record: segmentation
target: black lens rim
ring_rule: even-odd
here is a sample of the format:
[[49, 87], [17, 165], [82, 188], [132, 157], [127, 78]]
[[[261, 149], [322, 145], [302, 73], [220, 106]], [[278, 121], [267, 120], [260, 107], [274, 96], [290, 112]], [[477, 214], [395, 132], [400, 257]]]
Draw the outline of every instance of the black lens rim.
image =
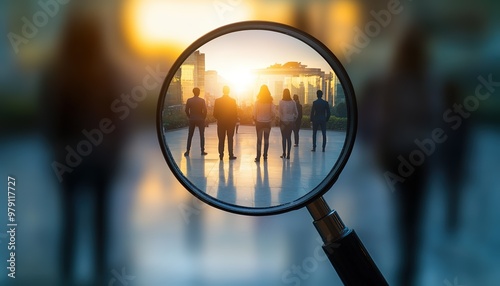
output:
[[[298, 29], [281, 23], [262, 21], [243, 21], [223, 26], [208, 33], [191, 44], [179, 57], [173, 64], [162, 85], [157, 106], [156, 122], [159, 144], [167, 164], [176, 178], [189, 192], [202, 201], [216, 208], [237, 214], [257, 216], [279, 214], [301, 208], [322, 196], [335, 183], [346, 164], [353, 148], [357, 129], [357, 105], [353, 86], [345, 69], [337, 57], [321, 42], [309, 34]], [[338, 160], [323, 181], [305, 195], [291, 202], [275, 206], [254, 208], [230, 204], [211, 196], [199, 189], [183, 175], [175, 161], [165, 140], [162, 113], [164, 108], [165, 98], [169, 85], [175, 74], [185, 60], [195, 51], [208, 42], [226, 34], [246, 30], [262, 30], [276, 32], [288, 35], [297, 39], [311, 47], [325, 59], [336, 74], [344, 90], [348, 115], [347, 123], [346, 138]]]

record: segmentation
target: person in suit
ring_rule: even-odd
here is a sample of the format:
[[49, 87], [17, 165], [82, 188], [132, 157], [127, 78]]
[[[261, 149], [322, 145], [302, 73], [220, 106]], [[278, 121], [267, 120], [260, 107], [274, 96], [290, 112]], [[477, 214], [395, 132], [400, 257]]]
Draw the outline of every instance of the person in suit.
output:
[[206, 155], [204, 144], [205, 146], [204, 134], [205, 126], [205, 122], [207, 111], [205, 100], [199, 97], [200, 93], [200, 89], [196, 86], [193, 90], [193, 97], [189, 98], [186, 103], [185, 110], [186, 115], [189, 119], [189, 127], [187, 145], [186, 151], [183, 156], [189, 156], [192, 139], [194, 132], [196, 126], [199, 130], [201, 154], [202, 156]]
[[299, 141], [299, 131], [301, 126], [303, 114], [302, 108], [302, 104], [301, 106], [297, 93], [293, 95], [293, 100], [295, 101], [298, 113], [298, 116], [293, 127], [294, 141], [294, 147], [298, 147]]
[[229, 96], [230, 88], [227, 86], [223, 86], [223, 95], [219, 98], [215, 100], [214, 104], [214, 108], [213, 115], [217, 122], [217, 131], [219, 143], [218, 145], [219, 157], [222, 161], [224, 154], [224, 150], [225, 138], [227, 135], [229, 158], [230, 160], [234, 160], [237, 158], [234, 154], [233, 147], [233, 139], [236, 125], [238, 118], [237, 109], [237, 105], [235, 100]]
[[310, 121], [312, 122], [313, 132], [313, 147], [311, 151], [314, 152], [316, 151], [316, 135], [319, 128], [321, 128], [323, 138], [322, 147], [322, 151], [325, 152], [326, 142], [326, 123], [329, 119], [331, 115], [330, 108], [328, 102], [322, 99], [323, 92], [321, 90], [317, 90], [317, 97], [318, 99], [314, 101], [311, 110]]
[[298, 115], [298, 113], [295, 102], [292, 99], [290, 95], [290, 90], [286, 88], [283, 91], [282, 100], [280, 100], [278, 108], [279, 109], [280, 123], [280, 127], [282, 138], [282, 149], [283, 153], [281, 158], [285, 159], [290, 159], [291, 141], [291, 135], [293, 126]]
[[272, 103], [273, 99], [271, 95], [267, 85], [262, 85], [259, 92], [257, 96], [257, 101], [255, 102], [254, 113], [253, 118], [254, 118], [257, 136], [257, 154], [254, 162], [259, 162], [262, 152], [262, 138], [264, 138], [264, 146], [263, 157], [264, 161], [267, 160], [269, 144], [269, 139], [271, 128], [271, 124], [274, 119], [274, 107]]

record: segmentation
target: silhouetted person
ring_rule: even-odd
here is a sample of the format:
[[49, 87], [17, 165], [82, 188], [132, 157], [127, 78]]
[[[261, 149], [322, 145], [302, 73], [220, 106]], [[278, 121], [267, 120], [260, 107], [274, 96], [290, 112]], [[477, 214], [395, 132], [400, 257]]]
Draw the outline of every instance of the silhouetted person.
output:
[[90, 195], [93, 205], [89, 206], [93, 213], [92, 229], [85, 229], [84, 233], [90, 232], [93, 239], [91, 254], [93, 258], [92, 264], [95, 276], [90, 285], [103, 285], [109, 272], [106, 266], [106, 257], [108, 253], [107, 240], [110, 186], [119, 162], [121, 147], [124, 142], [124, 136], [118, 117], [112, 110], [112, 102], [119, 97], [121, 91], [118, 85], [117, 71], [110, 62], [107, 55], [100, 24], [94, 17], [73, 14], [65, 25], [58, 49], [57, 57], [44, 75], [41, 92], [42, 104], [45, 104], [47, 136], [53, 152], [52, 168], [61, 184], [62, 232], [60, 270], [63, 285], [74, 285], [75, 281], [74, 275], [76, 256], [77, 229], [83, 227], [78, 224], [77, 213], [83, 211], [79, 200]]
[[204, 139], [205, 122], [207, 111], [205, 100], [199, 97], [200, 93], [200, 89], [196, 87], [193, 90], [193, 97], [188, 99], [186, 103], [185, 110], [186, 115], [189, 119], [189, 124], [188, 137], [186, 151], [183, 156], [189, 156], [193, 134], [196, 126], [199, 130], [201, 155], [208, 155], [205, 151], [205, 137]]
[[313, 132], [313, 147], [311, 151], [316, 152], [316, 136], [318, 129], [321, 129], [323, 139], [322, 144], [322, 151], [325, 152], [326, 143], [327, 139], [326, 138], [326, 124], [329, 119], [331, 115], [330, 108], [328, 102], [322, 99], [323, 92], [321, 90], [317, 90], [317, 100], [314, 101], [311, 109], [310, 120], [312, 122]]
[[268, 85], [262, 85], [259, 92], [257, 96], [257, 101], [255, 102], [253, 118], [255, 122], [256, 131], [257, 135], [257, 146], [256, 144], [257, 154], [254, 162], [259, 162], [262, 152], [262, 139], [264, 139], [264, 146], [263, 159], [267, 160], [268, 155], [269, 143], [269, 139], [271, 128], [272, 121], [273, 121], [275, 116], [274, 111], [274, 107], [272, 103], [273, 99], [267, 86]]
[[[432, 158], [417, 156], [410, 157], [413, 151], [419, 150], [414, 140], [422, 140], [430, 137], [435, 126], [433, 108], [431, 101], [433, 89], [430, 79], [427, 73], [427, 61], [422, 34], [417, 29], [411, 29], [404, 36], [396, 48], [392, 64], [388, 73], [384, 76], [375, 79], [365, 87], [366, 93], [362, 98], [373, 97], [369, 101], [378, 112], [372, 113], [381, 117], [372, 120], [361, 118], [361, 122], [375, 122], [373, 134], [374, 143], [370, 145], [375, 147], [378, 164], [388, 186], [393, 191], [393, 195], [396, 200], [396, 220], [401, 243], [397, 285], [406, 286], [414, 285], [417, 268], [419, 264], [420, 242], [423, 238], [421, 229], [422, 211], [427, 180], [429, 173], [429, 166], [428, 161]], [[412, 162], [412, 167], [403, 167], [403, 161]]]
[[[446, 227], [448, 232], [453, 233], [457, 230], [459, 219], [459, 209], [462, 190], [462, 184], [466, 175], [465, 171], [469, 139], [470, 119], [462, 120], [460, 125], [456, 130], [446, 129], [446, 126], [442, 126], [444, 130], [452, 130], [447, 133], [448, 138], [440, 147], [438, 145], [441, 162], [440, 166], [443, 172], [444, 178], [444, 187], [447, 197]], [[444, 108], [451, 108], [453, 105], [463, 101], [457, 84], [451, 81], [447, 81], [444, 86]]]
[[293, 127], [294, 141], [294, 146], [297, 147], [298, 147], [299, 143], [299, 132], [302, 122], [303, 113], [302, 109], [302, 105], [301, 105], [297, 94], [294, 94], [293, 96], [293, 100], [295, 101], [298, 113], [298, 116]]
[[298, 115], [297, 107], [294, 101], [292, 100], [289, 89], [284, 89], [283, 91], [282, 100], [280, 100], [278, 108], [279, 110], [280, 123], [280, 127], [282, 139], [282, 154], [280, 157], [284, 159], [290, 159], [291, 141], [291, 137], [293, 126]]
[[227, 135], [228, 147], [229, 159], [232, 160], [238, 158], [234, 156], [233, 146], [233, 142], [236, 124], [238, 119], [237, 110], [237, 105], [235, 100], [229, 96], [230, 88], [227, 86], [223, 86], [223, 95], [219, 98], [215, 100], [214, 104], [214, 108], [213, 115], [217, 122], [218, 145], [219, 157], [221, 161], [224, 156], [224, 151], [225, 139]]

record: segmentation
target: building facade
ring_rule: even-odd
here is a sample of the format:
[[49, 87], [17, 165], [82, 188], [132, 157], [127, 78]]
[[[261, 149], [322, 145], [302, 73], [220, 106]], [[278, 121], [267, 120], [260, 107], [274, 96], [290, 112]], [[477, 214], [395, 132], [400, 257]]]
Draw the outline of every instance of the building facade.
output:
[[177, 71], [171, 82], [167, 91], [166, 102], [166, 106], [183, 105], [187, 100], [187, 99], [193, 96], [192, 91], [194, 87], [200, 88], [200, 97], [205, 97], [205, 54], [195, 51], [184, 62]]
[[288, 88], [292, 95], [297, 94], [301, 102], [305, 104], [311, 104], [316, 98], [316, 90], [322, 90], [324, 94], [324, 99], [332, 103], [334, 90], [332, 88], [332, 81], [335, 81], [332, 72], [326, 73], [319, 68], [309, 68], [299, 62], [288, 62], [284, 64], [275, 64], [263, 69], [256, 70], [255, 73], [257, 76], [256, 84], [259, 86], [263, 84], [267, 84], [276, 103], [282, 98], [283, 89]]

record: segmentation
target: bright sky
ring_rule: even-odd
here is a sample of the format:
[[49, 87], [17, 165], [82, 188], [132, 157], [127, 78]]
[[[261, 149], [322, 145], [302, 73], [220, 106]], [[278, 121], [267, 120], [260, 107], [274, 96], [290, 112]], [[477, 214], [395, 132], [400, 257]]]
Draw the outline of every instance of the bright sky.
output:
[[331, 69], [327, 62], [315, 51], [310, 47], [301, 41], [290, 36], [277, 32], [261, 30], [245, 30], [224, 35], [209, 42], [199, 48], [200, 53], [205, 53], [205, 70], [215, 70], [228, 81], [242, 85], [249, 83], [252, 79], [251, 71], [255, 69], [262, 69], [276, 63], [282, 64], [292, 61], [300, 62], [310, 68], [319, 68], [328, 73]]

